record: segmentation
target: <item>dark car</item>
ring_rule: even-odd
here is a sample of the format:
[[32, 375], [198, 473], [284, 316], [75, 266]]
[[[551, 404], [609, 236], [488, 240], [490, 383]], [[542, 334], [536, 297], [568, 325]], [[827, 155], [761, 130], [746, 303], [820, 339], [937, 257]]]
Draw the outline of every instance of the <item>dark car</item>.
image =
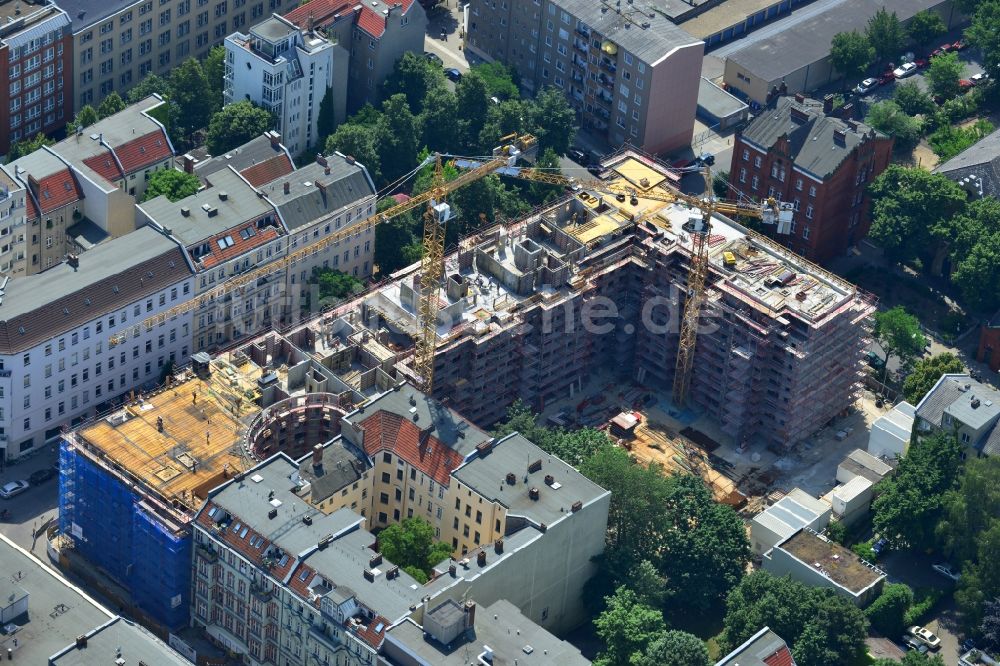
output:
[[29, 476], [29, 482], [32, 486], [39, 485], [56, 477], [56, 471], [51, 468], [43, 468], [32, 472]]
[[444, 72], [446, 77], [450, 80], [454, 82], [458, 82], [462, 77], [462, 73], [456, 68], [448, 68], [444, 70]]
[[567, 157], [573, 161], [585, 167], [588, 163], [587, 157], [584, 151], [577, 148], [570, 148], [567, 152]]
[[926, 69], [929, 65], [929, 61], [930, 60], [920, 58], [913, 60], [914, 64], [916, 64], [918, 69]]
[[432, 52], [424, 52], [424, 58], [429, 61], [440, 66], [443, 64], [441, 58], [436, 54]]

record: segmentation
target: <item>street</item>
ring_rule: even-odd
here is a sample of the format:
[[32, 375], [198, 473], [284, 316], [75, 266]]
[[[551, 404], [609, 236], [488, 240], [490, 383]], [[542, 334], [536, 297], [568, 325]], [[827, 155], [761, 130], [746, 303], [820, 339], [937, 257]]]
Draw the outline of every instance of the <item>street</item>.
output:
[[[47, 521], [57, 516], [58, 506], [58, 477], [49, 480], [38, 486], [33, 486], [19, 495], [10, 499], [0, 500], [0, 510], [7, 509], [10, 513], [10, 517], [0, 522], [0, 531], [16, 543], [44, 559], [45, 545], [44, 536], [39, 535], [36, 541], [33, 537], [34, 532]], [[0, 485], [17, 480], [27, 480], [32, 472], [54, 465], [58, 458], [57, 448], [53, 445], [47, 445], [44, 449], [26, 461], [7, 466], [0, 475]]]
[[464, 12], [459, 7], [455, 0], [447, 0], [446, 5], [439, 5], [428, 13], [427, 31], [424, 45], [425, 51], [435, 54], [440, 57], [445, 68], [456, 68], [463, 73], [469, 70], [470, 65], [475, 63], [469, 61], [462, 46], [464, 31]]

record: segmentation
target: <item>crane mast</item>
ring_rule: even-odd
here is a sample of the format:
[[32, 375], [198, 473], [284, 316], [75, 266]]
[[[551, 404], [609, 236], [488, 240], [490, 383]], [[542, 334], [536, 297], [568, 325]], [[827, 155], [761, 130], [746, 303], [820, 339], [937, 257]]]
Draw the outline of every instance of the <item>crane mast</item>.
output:
[[420, 389], [427, 395], [431, 395], [433, 388], [434, 368], [437, 334], [437, 317], [439, 309], [439, 290], [444, 270], [444, 252], [446, 228], [451, 209], [444, 201], [445, 191], [442, 172], [441, 158], [438, 154], [435, 160], [432, 192], [436, 194], [428, 203], [424, 216], [423, 238], [418, 305], [418, 335], [415, 343], [414, 368]]

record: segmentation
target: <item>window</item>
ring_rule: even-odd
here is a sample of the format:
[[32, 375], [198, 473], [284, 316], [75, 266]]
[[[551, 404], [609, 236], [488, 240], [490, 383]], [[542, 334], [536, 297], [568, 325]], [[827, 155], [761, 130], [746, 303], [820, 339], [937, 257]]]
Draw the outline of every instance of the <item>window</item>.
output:
[[796, 178], [795, 189], [800, 192], [803, 188], [803, 182], [801, 178]]
[[760, 168], [761, 164], [761, 156], [758, 155], [754, 157], [754, 167], [756, 168]]
[[805, 239], [809, 239], [810, 230], [809, 226], [804, 226], [803, 229], [803, 238]]
[[744, 149], [742, 156], [743, 161], [749, 161], [749, 150]]
[[806, 212], [805, 214], [807, 219], [812, 219], [813, 217], [814, 208], [812, 204], [808, 204], [806, 208]]
[[809, 192], [808, 192], [810, 197], [815, 197], [816, 195], [816, 187], [814, 186], [810, 186], [809, 188]]
[[755, 190], [758, 188], [759, 180], [758, 176], [754, 175], [752, 178], [751, 185], [751, 189]]

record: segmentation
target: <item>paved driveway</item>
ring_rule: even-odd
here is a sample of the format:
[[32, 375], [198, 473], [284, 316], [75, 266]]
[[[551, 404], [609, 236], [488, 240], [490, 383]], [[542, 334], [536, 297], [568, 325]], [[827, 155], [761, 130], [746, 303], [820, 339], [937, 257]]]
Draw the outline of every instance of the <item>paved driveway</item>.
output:
[[[11, 515], [10, 519], [0, 522], [0, 532], [22, 547], [31, 550], [33, 546], [37, 546], [35, 553], [44, 558], [45, 541], [42, 537], [35, 544], [32, 533], [46, 520], [56, 517], [58, 506], [58, 479], [54, 478], [38, 486], [31, 487], [23, 493], [9, 500], [0, 500], [0, 510], [7, 509]], [[14, 480], [27, 479], [33, 471], [51, 466], [57, 460], [57, 454], [53, 447], [49, 446], [29, 460], [6, 468], [0, 475], [0, 485]]]

